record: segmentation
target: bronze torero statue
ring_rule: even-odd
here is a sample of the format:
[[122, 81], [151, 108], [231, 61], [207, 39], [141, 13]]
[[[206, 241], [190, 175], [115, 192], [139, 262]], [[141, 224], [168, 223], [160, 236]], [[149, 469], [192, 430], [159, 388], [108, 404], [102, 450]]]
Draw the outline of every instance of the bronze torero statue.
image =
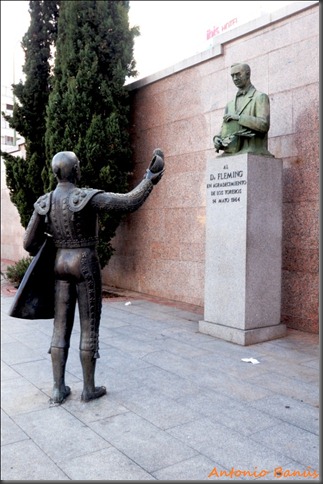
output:
[[239, 89], [234, 99], [227, 104], [220, 133], [213, 137], [213, 142], [216, 152], [223, 150], [222, 156], [244, 153], [252, 153], [260, 155], [273, 156], [268, 150], [268, 133], [270, 126], [270, 104], [268, 95], [259, 91], [252, 85], [250, 80], [251, 72], [249, 65], [241, 63], [231, 65], [231, 76], [234, 83]]
[[[74, 319], [76, 305], [78, 301], [81, 334], [80, 339], [80, 357], [83, 374], [83, 390], [81, 399], [85, 402], [98, 398], [106, 394], [106, 388], [102, 386], [95, 386], [95, 373], [96, 361], [99, 356], [99, 328], [102, 302], [101, 285], [101, 274], [98, 256], [96, 251], [98, 216], [102, 211], [112, 211], [133, 212], [143, 204], [164, 173], [164, 157], [162, 151], [157, 149], [142, 181], [131, 191], [125, 194], [112, 193], [90, 188], [78, 188], [76, 185], [80, 178], [80, 163], [74, 152], [66, 151], [57, 153], [52, 159], [52, 168], [58, 182], [55, 190], [40, 197], [34, 205], [34, 211], [25, 233], [24, 248], [32, 255], [37, 254], [46, 237], [50, 236], [54, 244], [56, 252], [54, 264], [55, 291], [54, 304], [54, 327], [50, 350], [54, 382], [51, 403], [60, 405], [70, 393], [70, 388], [65, 383], [65, 371]], [[18, 298], [13, 316], [19, 317], [19, 306], [24, 303]], [[34, 314], [28, 319], [38, 319]]]

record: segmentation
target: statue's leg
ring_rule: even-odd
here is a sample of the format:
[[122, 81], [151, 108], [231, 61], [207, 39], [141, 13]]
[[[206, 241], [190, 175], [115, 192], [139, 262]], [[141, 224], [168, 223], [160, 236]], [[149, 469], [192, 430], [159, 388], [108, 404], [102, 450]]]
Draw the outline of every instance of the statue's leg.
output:
[[50, 400], [50, 404], [60, 404], [64, 402], [67, 397], [70, 393], [70, 387], [65, 384], [65, 371], [66, 363], [68, 355], [68, 349], [57, 348], [55, 347], [51, 347], [51, 351], [52, 367], [54, 383], [53, 387], [52, 396]]
[[84, 380], [82, 396], [81, 397], [82, 401], [87, 402], [94, 399], [98, 398], [106, 394], [106, 388], [103, 386], [95, 387], [95, 375], [96, 359], [94, 355], [93, 351], [80, 350], [80, 358], [82, 366], [83, 374], [83, 380]]
[[89, 401], [100, 397], [106, 394], [106, 390], [105, 386], [95, 387], [95, 375], [96, 359], [99, 358], [98, 346], [99, 328], [101, 314], [102, 296], [100, 267], [97, 259], [94, 253], [92, 253], [83, 258], [81, 266], [82, 273], [84, 280], [77, 285], [81, 329], [80, 350], [80, 357], [83, 374], [83, 390], [81, 399], [84, 401]]
[[51, 355], [53, 376], [54, 381], [52, 395], [49, 403], [56, 404], [62, 404], [66, 398], [70, 393], [70, 389], [65, 383], [65, 371], [74, 319], [76, 300], [76, 291], [75, 286], [66, 281], [57, 280], [56, 284], [55, 293], [55, 311], [54, 328], [50, 351]]

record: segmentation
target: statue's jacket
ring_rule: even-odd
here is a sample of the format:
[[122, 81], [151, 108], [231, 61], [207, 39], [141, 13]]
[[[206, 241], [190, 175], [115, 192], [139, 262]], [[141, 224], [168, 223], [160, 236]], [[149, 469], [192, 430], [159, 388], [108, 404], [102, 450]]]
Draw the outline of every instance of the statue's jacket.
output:
[[24, 249], [32, 255], [35, 255], [44, 241], [47, 235], [51, 236], [56, 248], [68, 248], [95, 247], [98, 241], [98, 217], [101, 212], [133, 212], [141, 206], [149, 195], [153, 188], [151, 180], [145, 179], [131, 191], [125, 194], [105, 192], [101, 190], [89, 188], [79, 188], [68, 182], [60, 182], [54, 191], [41, 196], [34, 205], [34, 211], [26, 230], [24, 241]]
[[132, 212], [136, 210], [142, 205], [153, 189], [153, 184], [151, 180], [144, 178], [139, 185], [130, 192], [123, 194], [111, 193], [89, 188], [77, 188], [74, 184], [67, 182], [60, 182], [53, 192], [45, 194], [38, 199], [34, 205], [34, 211], [25, 232], [24, 243], [24, 249], [34, 256], [20, 284], [9, 312], [10, 316], [23, 319], [54, 319], [55, 276], [54, 267], [57, 250], [62, 249], [74, 250], [83, 247], [95, 251], [95, 247], [98, 240], [98, 218], [100, 213], [105, 211]]
[[228, 122], [223, 122], [219, 135], [222, 139], [244, 129], [254, 131], [255, 137], [248, 137], [238, 136], [236, 142], [225, 151], [233, 154], [237, 152], [242, 153], [250, 152], [262, 155], [273, 156], [268, 150], [268, 133], [270, 126], [270, 101], [268, 95], [259, 91], [252, 85], [245, 96], [244, 102], [240, 109], [236, 109], [236, 97], [227, 104], [225, 110], [225, 114], [239, 114], [239, 121], [232, 120]]

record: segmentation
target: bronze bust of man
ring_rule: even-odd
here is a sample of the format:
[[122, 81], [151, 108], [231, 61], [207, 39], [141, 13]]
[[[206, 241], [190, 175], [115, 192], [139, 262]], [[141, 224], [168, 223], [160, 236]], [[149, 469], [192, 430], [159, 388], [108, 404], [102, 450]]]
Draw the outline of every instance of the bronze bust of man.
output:
[[222, 156], [239, 154], [244, 153], [253, 153], [258, 155], [273, 156], [268, 150], [268, 133], [270, 126], [270, 104], [268, 95], [259, 91], [252, 85], [250, 80], [251, 72], [249, 65], [242, 63], [238, 63], [231, 66], [231, 76], [234, 83], [239, 89], [234, 99], [227, 104], [220, 133], [213, 137], [213, 142], [216, 152], [223, 150]]
[[[109, 193], [98, 189], [80, 188], [76, 185], [80, 178], [80, 163], [74, 152], [66, 151], [57, 153], [52, 159], [52, 168], [58, 182], [55, 190], [40, 197], [34, 205], [34, 211], [25, 233], [24, 248], [32, 255], [37, 254], [49, 233], [54, 244], [56, 253], [54, 265], [55, 286], [54, 297], [54, 326], [50, 349], [54, 382], [51, 401], [52, 404], [61, 404], [70, 393], [70, 389], [65, 383], [65, 371], [74, 319], [76, 305], [78, 301], [80, 320], [80, 357], [83, 374], [83, 390], [81, 399], [86, 402], [100, 397], [106, 394], [106, 388], [102, 386], [95, 386], [95, 371], [96, 361], [99, 356], [99, 329], [102, 299], [101, 288], [101, 272], [96, 247], [98, 237], [97, 230], [99, 213], [105, 211], [133, 212], [142, 205], [164, 173], [164, 157], [162, 151], [157, 149], [142, 181], [131, 191], [125, 194]], [[16, 317], [19, 317], [19, 304], [24, 302], [18, 300], [15, 305]], [[30, 318], [37, 319], [37, 315]]]

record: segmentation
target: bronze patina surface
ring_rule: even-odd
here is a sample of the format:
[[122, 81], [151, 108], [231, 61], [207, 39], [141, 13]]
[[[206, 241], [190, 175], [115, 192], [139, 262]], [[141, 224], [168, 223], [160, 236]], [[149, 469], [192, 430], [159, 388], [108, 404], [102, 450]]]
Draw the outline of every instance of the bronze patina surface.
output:
[[220, 156], [232, 155], [244, 153], [251, 153], [259, 155], [273, 156], [268, 150], [268, 133], [270, 126], [270, 104], [268, 95], [257, 90], [252, 84], [250, 79], [251, 71], [248, 64], [239, 63], [231, 65], [231, 76], [234, 83], [238, 88], [235, 98], [226, 105], [222, 126], [220, 132], [213, 137], [213, 142], [216, 152], [223, 151]]

